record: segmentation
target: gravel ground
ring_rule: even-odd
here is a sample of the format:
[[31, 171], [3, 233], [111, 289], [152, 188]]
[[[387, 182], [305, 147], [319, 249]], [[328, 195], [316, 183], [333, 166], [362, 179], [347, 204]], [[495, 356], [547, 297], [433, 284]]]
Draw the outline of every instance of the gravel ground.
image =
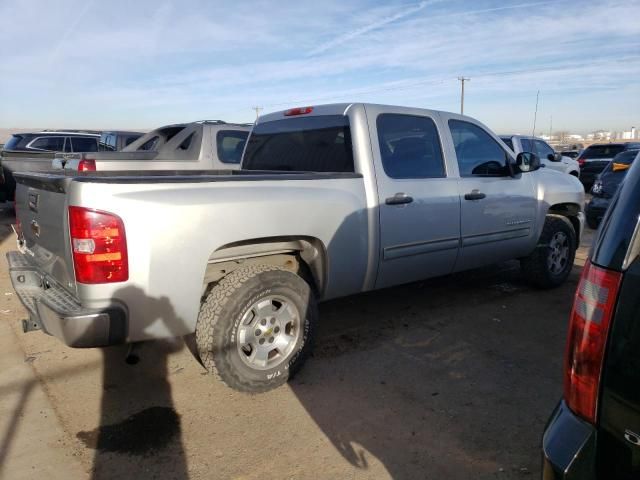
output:
[[[24, 354], [23, 362], [30, 364], [61, 427], [59, 440], [69, 461], [77, 463], [88, 478], [227, 479], [372, 479], [511, 479], [540, 477], [540, 440], [544, 424], [561, 394], [561, 370], [566, 328], [573, 294], [592, 234], [588, 231], [569, 282], [554, 291], [535, 291], [521, 281], [516, 262], [324, 303], [315, 355], [291, 384], [264, 395], [251, 396], [232, 391], [208, 377], [181, 340], [143, 344], [136, 352], [140, 362], [126, 364], [126, 348], [74, 350], [39, 332], [23, 334], [18, 321], [26, 316], [12, 290], [4, 261], [0, 266], [0, 321]], [[43, 471], [8, 465], [0, 473], [7, 478], [41, 478]], [[8, 225], [13, 219], [4, 211], [0, 228], [2, 254], [15, 246]], [[0, 452], [13, 452], [16, 431], [0, 428]], [[38, 416], [25, 417], [18, 429], [33, 428]], [[34, 466], [42, 450], [32, 452]], [[14, 381], [9, 388], [19, 389], [22, 381]], [[20, 416], [20, 404], [12, 414]]]

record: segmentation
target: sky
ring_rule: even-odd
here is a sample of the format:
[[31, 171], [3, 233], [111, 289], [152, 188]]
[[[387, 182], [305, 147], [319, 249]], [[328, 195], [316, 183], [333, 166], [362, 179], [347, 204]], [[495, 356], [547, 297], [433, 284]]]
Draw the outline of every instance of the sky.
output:
[[482, 121], [500, 133], [531, 133], [539, 90], [536, 133], [563, 130], [585, 133], [596, 129], [627, 130], [640, 124], [640, 0], [471, 1], [453, 0], [400, 1], [328, 0], [319, 1], [139, 0], [101, 2], [93, 0], [0, 0], [0, 127], [99, 128], [152, 128], [166, 124], [205, 119], [249, 122], [255, 119], [254, 105], [267, 112], [314, 104], [362, 101], [459, 112], [460, 106], [460, 75], [472, 79], [465, 83], [465, 113]]

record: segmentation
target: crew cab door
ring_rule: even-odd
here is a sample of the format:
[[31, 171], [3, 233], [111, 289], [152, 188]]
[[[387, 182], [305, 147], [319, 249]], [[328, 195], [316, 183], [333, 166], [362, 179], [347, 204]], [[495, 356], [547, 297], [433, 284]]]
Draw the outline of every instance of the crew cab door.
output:
[[381, 252], [376, 287], [381, 288], [450, 273], [454, 266], [459, 247], [460, 225], [460, 206], [455, 179], [447, 176], [441, 140], [436, 118], [417, 110], [415, 115], [408, 114], [406, 109], [400, 109], [397, 114], [386, 108], [367, 107], [378, 190]]
[[454, 270], [459, 271], [525, 255], [529, 253], [535, 244], [534, 235], [537, 202], [532, 180], [529, 174], [520, 174], [512, 178], [506, 163], [512, 161], [511, 155], [504, 149], [495, 136], [487, 131], [484, 126], [471, 120], [442, 114], [447, 120], [452, 145], [460, 176], [458, 183], [461, 208], [461, 250]]

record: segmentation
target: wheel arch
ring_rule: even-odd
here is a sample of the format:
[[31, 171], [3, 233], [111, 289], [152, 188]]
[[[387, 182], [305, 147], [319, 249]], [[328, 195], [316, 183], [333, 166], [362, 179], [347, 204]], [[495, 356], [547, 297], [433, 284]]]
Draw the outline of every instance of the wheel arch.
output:
[[295, 271], [311, 283], [317, 295], [321, 297], [326, 286], [327, 268], [327, 251], [323, 242], [318, 238], [306, 236], [280, 236], [249, 239], [223, 245], [209, 255], [202, 286], [206, 289], [210, 285], [218, 281], [232, 271], [239, 267], [248, 263], [266, 263], [278, 265], [288, 270]]
[[547, 215], [559, 215], [565, 217], [569, 220], [575, 231], [577, 244], [580, 245], [581, 225], [579, 215], [582, 210], [580, 205], [575, 203], [567, 202], [565, 203], [559, 203], [550, 206], [547, 212]]

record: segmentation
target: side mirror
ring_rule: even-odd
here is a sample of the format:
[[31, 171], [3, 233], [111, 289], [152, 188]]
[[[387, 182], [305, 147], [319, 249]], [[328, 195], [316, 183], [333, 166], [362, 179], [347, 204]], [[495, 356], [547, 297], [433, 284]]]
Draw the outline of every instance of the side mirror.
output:
[[548, 154], [547, 158], [549, 161], [556, 162], [561, 162], [562, 160], [562, 154], [557, 152], [553, 154]]
[[520, 152], [516, 157], [516, 164], [521, 173], [525, 173], [534, 171], [539, 169], [541, 165], [540, 160], [538, 156], [532, 153], [528, 152]]

